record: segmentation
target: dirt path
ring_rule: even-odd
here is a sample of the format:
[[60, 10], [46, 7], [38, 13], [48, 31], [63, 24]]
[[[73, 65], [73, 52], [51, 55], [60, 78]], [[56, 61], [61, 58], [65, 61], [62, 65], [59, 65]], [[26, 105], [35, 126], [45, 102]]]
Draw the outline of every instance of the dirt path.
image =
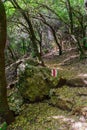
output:
[[[55, 54], [51, 56], [51, 55], [47, 57], [46, 57], [45, 61], [46, 65], [50, 67], [51, 68], [59, 69], [58, 70], [60, 78], [61, 76], [69, 79], [72, 78], [79, 76], [80, 76], [84, 77], [83, 76], [87, 78], [87, 59], [84, 59], [80, 60], [78, 53], [76, 51], [74, 52], [75, 51], [71, 52], [71, 51], [67, 53], [62, 55], [63, 56], [59, 56]], [[87, 116], [85, 117], [82, 115], [80, 115], [78, 119], [79, 120], [75, 120], [71, 118], [67, 118], [63, 116], [55, 116], [51, 117], [54, 118], [56, 120], [60, 120], [67, 124], [67, 130], [87, 130]], [[63, 130], [63, 128], [59, 129], [62, 130]], [[87, 110], [86, 113], [87, 115]]]
[[57, 52], [54, 52], [45, 56], [44, 59], [45, 63], [48, 67], [58, 69], [62, 76], [70, 78], [76, 76], [76, 75], [85, 74], [87, 73], [87, 59], [80, 59], [79, 55], [77, 50], [73, 49], [72, 50], [68, 50], [65, 54], [65, 51], [62, 56], [58, 56]]

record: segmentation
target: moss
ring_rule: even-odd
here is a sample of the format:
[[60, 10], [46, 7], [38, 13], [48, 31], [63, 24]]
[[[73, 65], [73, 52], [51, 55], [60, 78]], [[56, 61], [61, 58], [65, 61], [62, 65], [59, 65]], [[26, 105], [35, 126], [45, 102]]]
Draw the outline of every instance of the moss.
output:
[[73, 106], [72, 102], [67, 99], [59, 97], [53, 96], [52, 95], [50, 102], [51, 105], [55, 107], [60, 108], [62, 110], [71, 111], [72, 109], [72, 104]]
[[23, 108], [22, 114], [21, 112], [20, 116], [17, 117], [15, 122], [7, 128], [9, 129], [7, 130], [19, 130], [19, 127], [22, 130], [22, 129], [25, 130], [47, 130], [49, 128], [53, 130], [55, 130], [61, 127], [62, 127], [63, 123], [61, 123], [61, 121], [53, 119], [52, 120], [52, 116], [56, 115], [60, 115], [65, 113], [57, 108], [51, 107], [47, 104], [49, 103], [43, 102], [45, 103], [41, 103], [27, 104], [23, 105], [22, 109]]
[[23, 105], [23, 99], [20, 93], [17, 88], [13, 88], [13, 89], [10, 90], [9, 88], [8, 93], [8, 101], [10, 109], [11, 110], [12, 110], [16, 113], [14, 114], [19, 114], [21, 110], [21, 106]]
[[50, 70], [46, 68], [42, 67], [37, 67], [39, 68], [32, 66], [27, 66], [24, 72], [22, 72], [19, 78], [19, 90], [24, 99], [27, 99], [32, 102], [37, 101], [39, 101], [43, 99], [47, 96], [49, 95], [50, 88], [52, 87], [52, 83], [50, 79]]
[[33, 66], [37, 66], [38, 65], [38, 61], [35, 59], [28, 59], [27, 61], [26, 59], [25, 65], [26, 63]]

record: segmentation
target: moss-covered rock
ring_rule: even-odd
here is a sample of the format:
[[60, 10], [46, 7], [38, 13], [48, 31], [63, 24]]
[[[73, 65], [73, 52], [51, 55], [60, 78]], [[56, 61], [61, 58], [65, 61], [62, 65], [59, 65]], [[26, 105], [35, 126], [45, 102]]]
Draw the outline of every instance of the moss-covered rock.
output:
[[19, 77], [19, 81], [18, 85], [19, 85], [18, 87], [21, 94], [23, 98], [29, 100], [31, 102], [40, 101], [45, 98], [49, 96], [49, 93], [50, 89], [53, 85], [51, 81], [50, 80], [50, 75], [51, 73], [49, 69], [44, 67], [27, 66], [26, 66], [25, 71], [21, 72], [21, 73]]
[[55, 106], [53, 107], [57, 107], [63, 110], [71, 111], [72, 109], [73, 103], [68, 99], [63, 98], [54, 96], [52, 96], [50, 101], [50, 105]]

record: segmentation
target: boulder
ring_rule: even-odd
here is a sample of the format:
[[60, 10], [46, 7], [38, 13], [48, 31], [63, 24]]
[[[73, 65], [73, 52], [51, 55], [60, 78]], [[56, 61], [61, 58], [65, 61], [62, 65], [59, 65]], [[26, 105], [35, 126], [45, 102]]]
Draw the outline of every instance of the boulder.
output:
[[57, 83], [56, 88], [62, 87], [62, 86], [66, 85], [70, 87], [87, 87], [87, 77], [76, 77], [71, 79], [60, 78], [58, 81], [58, 85]]
[[26, 100], [32, 102], [40, 101], [48, 97], [49, 97], [49, 93], [50, 89], [53, 85], [50, 79], [51, 72], [50, 69], [49, 69], [45, 67], [38, 67], [27, 65], [29, 66], [26, 66], [24, 71], [21, 71], [19, 78], [18, 84], [18, 88], [22, 96], [25, 100], [26, 102]]
[[55, 96], [52, 96], [50, 101], [49, 104], [50, 105], [54, 106], [55, 107], [60, 108], [62, 110], [71, 111], [72, 109], [73, 104], [72, 101], [71, 101], [68, 99]]

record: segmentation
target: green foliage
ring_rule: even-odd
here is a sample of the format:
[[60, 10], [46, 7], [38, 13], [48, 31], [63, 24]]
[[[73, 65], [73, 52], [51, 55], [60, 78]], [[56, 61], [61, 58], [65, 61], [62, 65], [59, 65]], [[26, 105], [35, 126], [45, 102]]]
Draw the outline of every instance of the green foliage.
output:
[[[55, 24], [55, 22], [52, 22], [52, 19], [55, 18], [59, 20], [65, 24], [68, 28], [68, 29], [70, 33], [70, 21], [68, 9], [67, 2], [66, 0], [47, 0], [17, 0], [18, 3], [23, 10], [27, 14], [30, 19], [32, 23], [33, 29], [34, 27], [34, 31], [37, 41], [41, 40], [39, 35], [38, 30], [40, 31], [40, 30], [44, 31], [44, 29], [46, 26], [39, 20], [42, 18], [38, 19], [40, 13], [44, 16], [46, 16], [46, 21], [51, 24], [49, 25]], [[8, 34], [10, 38], [11, 43], [10, 47], [11, 46], [16, 53], [19, 52], [19, 55], [23, 55], [28, 52], [30, 53], [32, 52], [32, 57], [35, 57], [36, 55], [36, 53], [34, 51], [31, 51], [33, 47], [31, 41], [30, 37], [29, 28], [26, 22], [23, 17], [17, 9], [14, 9], [14, 8], [10, 2], [11, 1], [6, 1], [5, 4], [7, 14], [8, 22]], [[77, 31], [74, 31], [74, 35], [81, 38], [80, 39], [84, 37], [83, 35], [82, 27], [83, 25], [83, 29], [86, 24], [86, 22], [84, 20], [84, 15], [85, 13], [83, 4], [83, 0], [79, 0], [75, 1], [73, 0], [69, 0], [72, 11], [73, 28], [79, 28], [79, 29], [81, 32], [81, 37], [78, 33], [77, 35]], [[64, 27], [60, 29], [63, 30], [64, 30]], [[51, 20], [49, 17], [49, 16], [52, 18]], [[24, 43], [23, 41], [22, 39], [24, 39]], [[85, 45], [87, 46], [86, 43]], [[83, 24], [84, 22], [85, 24]]]
[[4, 123], [0, 125], [0, 130], [7, 130], [7, 123], [5, 121]]
[[8, 0], [5, 4], [6, 13], [8, 18], [14, 15], [15, 11], [14, 7], [12, 5]]
[[85, 42], [85, 46], [87, 49], [87, 37], [83, 37], [85, 38], [82, 38], [81, 42], [83, 45], [84, 40]]

